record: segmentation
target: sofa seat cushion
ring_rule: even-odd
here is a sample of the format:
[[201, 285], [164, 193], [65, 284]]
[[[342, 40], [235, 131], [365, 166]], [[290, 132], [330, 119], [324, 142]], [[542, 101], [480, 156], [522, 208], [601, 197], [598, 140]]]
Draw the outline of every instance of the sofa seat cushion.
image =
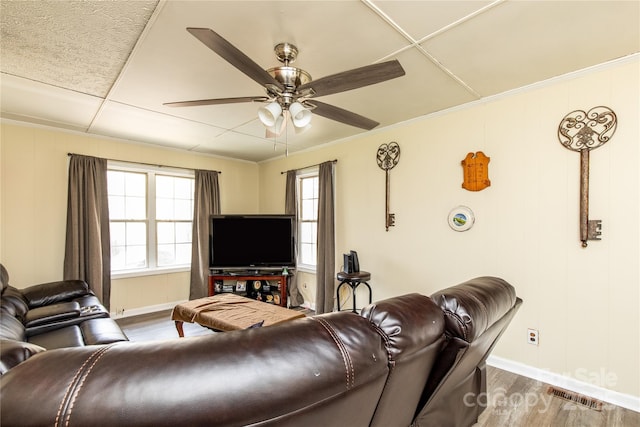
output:
[[80, 305], [76, 302], [64, 302], [40, 307], [29, 310], [26, 314], [24, 321], [25, 326], [27, 328], [60, 321], [71, 318], [76, 318], [80, 316]]
[[123, 341], [128, 341], [128, 338], [114, 320], [110, 318], [100, 318], [96, 319], [91, 319], [83, 322], [79, 325], [84, 341], [86, 345], [107, 344]]
[[37, 335], [29, 337], [28, 342], [38, 345], [47, 349], [48, 350], [59, 348], [74, 347], [80, 347], [85, 345], [81, 331], [77, 325], [74, 325], [50, 331]]
[[30, 357], [38, 353], [47, 350], [40, 346], [22, 341], [0, 339], [0, 376], [12, 368], [26, 360]]

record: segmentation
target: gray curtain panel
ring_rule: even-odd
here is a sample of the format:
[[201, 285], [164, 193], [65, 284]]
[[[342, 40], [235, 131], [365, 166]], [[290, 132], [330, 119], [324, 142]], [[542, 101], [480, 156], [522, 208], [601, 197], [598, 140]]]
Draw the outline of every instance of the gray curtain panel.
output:
[[317, 245], [317, 259], [316, 276], [317, 280], [316, 299], [316, 313], [319, 314], [333, 311], [334, 305], [335, 275], [335, 231], [334, 198], [334, 163], [330, 161], [320, 164], [319, 169], [319, 187]]
[[111, 265], [107, 176], [107, 160], [99, 158], [77, 155], [73, 154], [70, 158], [68, 180], [68, 199], [64, 267], [64, 279], [84, 279], [106, 308], [110, 309], [111, 279], [110, 269]]
[[[298, 239], [297, 234], [297, 230], [298, 219], [296, 183], [297, 173], [295, 170], [287, 171], [286, 178], [285, 205], [285, 213], [291, 215], [295, 216], [294, 240], [296, 244], [294, 247], [296, 251]], [[297, 274], [295, 274], [289, 277], [288, 285], [289, 299], [289, 305], [292, 307], [301, 306], [304, 302], [304, 297], [299, 293]]]
[[208, 295], [209, 257], [210, 248], [209, 245], [209, 237], [210, 227], [209, 220], [211, 215], [216, 214], [220, 214], [220, 197], [218, 175], [218, 171], [211, 171], [195, 170], [194, 197], [194, 213], [192, 233], [192, 253], [190, 287], [190, 300], [204, 297]]

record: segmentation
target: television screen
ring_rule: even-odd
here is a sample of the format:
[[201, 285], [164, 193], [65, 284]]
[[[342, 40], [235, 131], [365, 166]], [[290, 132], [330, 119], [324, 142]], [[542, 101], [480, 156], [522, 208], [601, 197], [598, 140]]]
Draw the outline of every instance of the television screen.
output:
[[215, 269], [278, 269], [295, 266], [294, 233], [294, 216], [290, 215], [212, 215], [210, 223], [210, 268]]

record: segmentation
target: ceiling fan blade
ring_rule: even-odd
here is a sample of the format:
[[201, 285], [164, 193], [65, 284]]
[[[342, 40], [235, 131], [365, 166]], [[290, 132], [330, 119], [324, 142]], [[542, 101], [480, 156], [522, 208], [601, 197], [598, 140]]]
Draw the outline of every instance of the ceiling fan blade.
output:
[[344, 123], [353, 126], [368, 130], [372, 129], [379, 125], [379, 123], [365, 117], [341, 108], [328, 104], [317, 101], [315, 99], [307, 103], [314, 105], [313, 113], [326, 118]]
[[405, 72], [398, 60], [393, 60], [382, 63], [369, 65], [335, 74], [318, 79], [302, 85], [297, 88], [300, 91], [310, 88], [315, 92], [315, 96], [324, 96], [354, 89], [382, 82], [405, 75]]
[[251, 59], [225, 39], [209, 28], [198, 28], [188, 27], [187, 30], [204, 44], [232, 65], [262, 86], [273, 85], [282, 90], [284, 89], [283, 85]]
[[241, 97], [229, 98], [207, 99], [200, 100], [184, 101], [164, 103], [163, 105], [173, 107], [178, 107], [199, 106], [208, 105], [229, 104], [233, 103], [254, 102], [264, 102], [270, 99], [267, 97], [262, 96], [258, 97]]

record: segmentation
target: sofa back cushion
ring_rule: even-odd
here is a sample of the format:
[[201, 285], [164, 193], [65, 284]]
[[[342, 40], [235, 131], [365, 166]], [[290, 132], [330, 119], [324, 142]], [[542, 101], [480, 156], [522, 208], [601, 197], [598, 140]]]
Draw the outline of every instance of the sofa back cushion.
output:
[[88, 287], [87, 283], [81, 280], [64, 280], [62, 281], [51, 282], [30, 286], [20, 290], [27, 302], [30, 308], [33, 308], [72, 300], [83, 296], [92, 294]]
[[439, 291], [430, 297], [441, 307], [445, 314], [447, 336], [460, 338], [468, 342], [472, 342], [512, 308], [516, 301], [515, 288], [501, 278], [484, 276], [472, 279], [456, 286]]
[[382, 335], [389, 357], [390, 375], [377, 408], [371, 426], [384, 427], [395, 425], [408, 426], [413, 418], [421, 393], [424, 388], [435, 361], [439, 354], [444, 340], [444, 317], [442, 311], [429, 297], [415, 293], [388, 299], [363, 308], [361, 315], [370, 321]]

